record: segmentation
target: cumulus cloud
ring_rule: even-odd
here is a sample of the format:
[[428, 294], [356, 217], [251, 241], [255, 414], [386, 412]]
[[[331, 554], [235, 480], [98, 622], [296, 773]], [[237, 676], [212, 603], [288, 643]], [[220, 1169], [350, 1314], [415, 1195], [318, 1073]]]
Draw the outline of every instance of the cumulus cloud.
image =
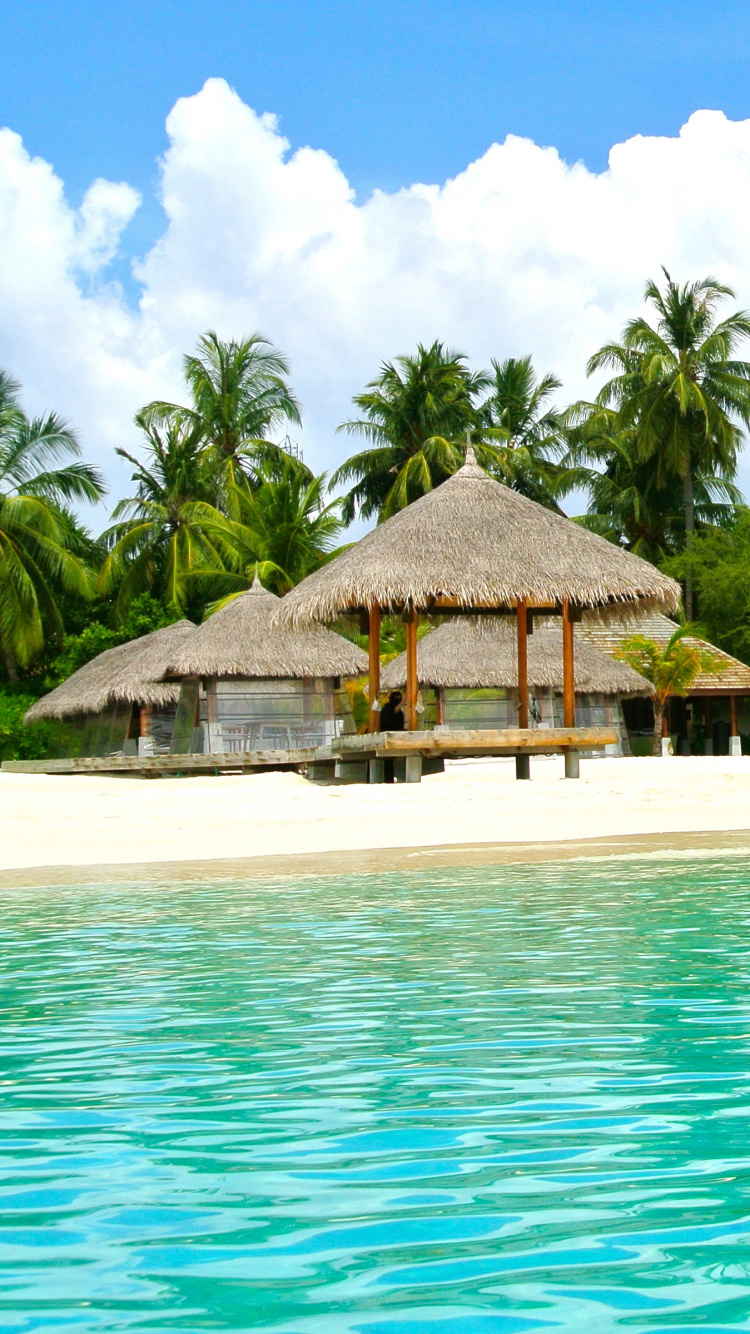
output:
[[539, 371], [554, 370], [564, 381], [566, 399], [588, 393], [585, 359], [639, 308], [645, 279], [665, 264], [681, 280], [713, 273], [737, 289], [739, 303], [750, 306], [750, 255], [746, 242], [750, 200], [750, 121], [731, 122], [719, 111], [696, 111], [676, 138], [638, 136], [612, 149], [607, 170], [599, 175], [563, 161], [555, 150], [511, 135], [443, 184], [419, 184], [360, 202], [334, 159], [322, 149], [289, 146], [272, 115], [257, 115], [221, 79], [211, 79], [197, 95], [179, 100], [168, 117], [169, 147], [160, 166], [164, 233], [133, 269], [142, 296], [135, 308], [107, 274], [140, 198], [128, 184], [95, 180], [77, 211], [71, 207], [52, 166], [27, 154], [17, 134], [0, 130], [0, 362], [25, 382], [30, 407], [55, 406], [79, 428], [86, 452], [106, 470], [115, 496], [127, 487], [127, 473], [112, 457], [115, 444], [135, 445], [131, 416], [149, 398], [180, 396], [180, 358], [208, 326], [229, 337], [260, 329], [288, 354], [306, 415], [302, 443], [312, 466], [331, 468], [346, 454], [348, 441], [334, 429], [350, 412], [351, 395], [376, 373], [380, 361], [438, 337], [468, 353], [474, 363], [531, 352]]

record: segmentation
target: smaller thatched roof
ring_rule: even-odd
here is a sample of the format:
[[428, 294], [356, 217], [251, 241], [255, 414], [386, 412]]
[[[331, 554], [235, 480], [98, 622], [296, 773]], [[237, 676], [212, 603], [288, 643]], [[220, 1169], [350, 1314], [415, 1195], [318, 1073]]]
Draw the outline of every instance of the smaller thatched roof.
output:
[[[626, 619], [613, 619], [604, 625], [585, 615], [576, 630], [577, 634], [583, 636], [603, 653], [612, 654], [618, 650], [624, 640], [637, 634], [652, 639], [661, 646], [666, 645], [677, 627], [676, 623], [657, 612]], [[750, 695], [750, 667], [702, 638], [689, 636], [684, 641], [709, 651], [720, 663], [719, 673], [700, 672], [688, 694], [742, 693]]]
[[[464, 688], [518, 687], [516, 622], [503, 617], [477, 617], [447, 622], [419, 640], [417, 652], [419, 685]], [[607, 655], [576, 635], [574, 651], [575, 689], [580, 693], [651, 695], [654, 689], [645, 679], [627, 665]], [[563, 678], [561, 625], [535, 618], [534, 631], [528, 638], [528, 683], [535, 687], [562, 690]], [[401, 654], [383, 669], [380, 683], [384, 690], [402, 687], [406, 678], [406, 654]]]
[[680, 585], [644, 560], [497, 482], [478, 466], [470, 448], [465, 465], [443, 483], [389, 518], [303, 581], [284, 598], [278, 612], [279, 622], [297, 626], [333, 620], [345, 611], [377, 605], [385, 609], [412, 607], [426, 611], [447, 601], [463, 611], [484, 607], [512, 609], [521, 600], [538, 607], [556, 607], [566, 598], [578, 607], [603, 608], [616, 604], [670, 611], [679, 606]]
[[168, 674], [174, 676], [265, 678], [324, 678], [359, 675], [368, 669], [368, 657], [358, 646], [336, 633], [321, 626], [312, 626], [302, 631], [276, 625], [274, 614], [282, 601], [262, 587], [257, 577], [251, 589], [237, 597], [211, 616], [178, 647], [170, 660]]
[[24, 717], [26, 722], [99, 713], [118, 702], [157, 707], [175, 703], [179, 697], [179, 685], [160, 680], [177, 648], [196, 628], [191, 621], [181, 620], [164, 628], [105, 651], [81, 667], [64, 682], [34, 704]]

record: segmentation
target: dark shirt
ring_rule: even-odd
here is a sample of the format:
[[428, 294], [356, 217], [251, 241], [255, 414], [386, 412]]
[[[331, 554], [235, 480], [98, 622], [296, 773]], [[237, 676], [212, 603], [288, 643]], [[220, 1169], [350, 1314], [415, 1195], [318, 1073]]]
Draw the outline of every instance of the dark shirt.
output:
[[380, 712], [380, 731], [400, 731], [405, 729], [405, 720], [403, 712], [387, 701], [383, 706]]

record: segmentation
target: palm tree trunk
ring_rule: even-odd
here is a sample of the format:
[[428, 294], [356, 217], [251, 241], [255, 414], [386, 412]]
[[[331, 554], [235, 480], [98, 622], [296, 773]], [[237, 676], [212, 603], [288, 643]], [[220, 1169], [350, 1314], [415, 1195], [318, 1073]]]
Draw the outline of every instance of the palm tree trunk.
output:
[[[689, 458], [683, 481], [683, 492], [685, 535], [685, 550], [689, 553], [691, 548], [694, 529], [694, 508], [693, 493], [692, 460]], [[693, 586], [691, 570], [688, 565], [685, 580], [685, 612], [688, 622], [693, 620]]]
[[663, 725], [665, 704], [656, 697], [652, 701], [653, 705], [654, 719], [652, 741], [652, 756], [661, 756], [662, 752], [662, 744]]
[[7, 678], [9, 682], [18, 682], [18, 673], [17, 666], [14, 654], [10, 646], [3, 644], [2, 648], [2, 652], [5, 668]]

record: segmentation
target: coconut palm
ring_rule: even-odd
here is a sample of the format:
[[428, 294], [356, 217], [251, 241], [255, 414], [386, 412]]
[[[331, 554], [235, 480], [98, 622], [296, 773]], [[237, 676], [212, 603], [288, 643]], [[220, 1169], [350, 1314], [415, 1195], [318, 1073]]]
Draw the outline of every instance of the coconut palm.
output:
[[663, 752], [661, 744], [665, 711], [670, 696], [687, 696], [699, 673], [706, 672], [713, 674], [721, 670], [721, 664], [713, 653], [694, 642], [689, 642], [689, 637], [696, 633], [696, 628], [689, 623], [676, 627], [666, 646], [644, 635], [633, 635], [622, 643], [616, 655], [650, 681], [656, 690], [653, 699], [654, 720], [652, 753], [655, 757]]
[[300, 422], [300, 406], [287, 381], [289, 367], [285, 357], [258, 332], [243, 340], [222, 340], [211, 329], [199, 339], [195, 355], [184, 357], [184, 373], [191, 400], [189, 408], [161, 400], [151, 403], [140, 414], [145, 424], [159, 427], [176, 420], [184, 427], [200, 431], [204, 445], [212, 454], [218, 503], [246, 480], [254, 482], [257, 466], [273, 463], [282, 467], [287, 454], [268, 437], [285, 422]]
[[560, 461], [566, 453], [567, 439], [565, 414], [554, 406], [550, 401], [562, 382], [550, 373], [538, 380], [530, 356], [522, 358], [510, 358], [500, 363], [493, 360], [489, 394], [482, 406], [481, 441], [475, 445], [475, 453], [482, 466], [500, 481], [530, 498], [551, 508], [558, 509], [557, 499], [575, 480]]
[[191, 576], [204, 569], [222, 569], [222, 561], [213, 536], [228, 522], [212, 502], [215, 492], [215, 465], [204, 449], [202, 425], [189, 417], [167, 419], [163, 427], [158, 427], [148, 413], [140, 413], [135, 419], [147, 438], [147, 463], [143, 463], [123, 449], [116, 451], [134, 466], [135, 496], [119, 502], [112, 514], [114, 522], [101, 538], [110, 550], [100, 572], [100, 590], [105, 595], [116, 593], [115, 614], [122, 618], [135, 598], [146, 592], [155, 594], [167, 605], [184, 610], [189, 602]]
[[[750, 335], [750, 314], [738, 310], [719, 322], [716, 313], [721, 302], [734, 296], [732, 289], [710, 277], [678, 287], [665, 269], [666, 287], [663, 293], [654, 281], [647, 282], [645, 298], [657, 312], [656, 328], [644, 318], [633, 319], [625, 328], [622, 341], [604, 346], [589, 360], [589, 373], [604, 367], [617, 372], [598, 395], [599, 405], [617, 407], [621, 428], [635, 430], [639, 452], [644, 459], [652, 461], [659, 483], [676, 476], [682, 482], [685, 543], [689, 547], [694, 527], [696, 473], [731, 481], [736, 473], [737, 452], [742, 439], [741, 423], [750, 423], [750, 363], [735, 357], [739, 343]], [[686, 580], [686, 611], [692, 615], [692, 585]]]
[[15, 680], [18, 665], [26, 666], [42, 648], [46, 634], [63, 631], [58, 602], [60, 595], [92, 596], [92, 577], [83, 556], [86, 547], [83, 532], [66, 508], [73, 501], [97, 502], [105, 492], [100, 474], [90, 464], [62, 461], [81, 454], [75, 434], [56, 413], [29, 420], [19, 404], [20, 384], [0, 370], [0, 644], [8, 677]]
[[221, 594], [234, 594], [248, 588], [256, 571], [264, 585], [280, 596], [324, 563], [334, 553], [336, 541], [343, 529], [340, 499], [324, 504], [326, 474], [307, 480], [290, 459], [280, 477], [273, 466], [259, 472], [256, 486], [251, 490], [243, 488], [236, 498], [237, 520], [224, 520], [208, 528], [227, 573], [206, 571], [197, 576], [196, 582]]
[[[589, 497], [588, 513], [575, 519], [581, 525], [657, 564], [672, 555], [684, 545], [684, 491], [681, 479], [675, 475], [661, 476], [650, 458], [643, 458], [636, 428], [620, 429], [618, 412], [594, 403], [580, 403], [568, 412], [569, 431], [568, 474]], [[742, 502], [741, 492], [728, 478], [710, 474], [696, 468], [693, 475], [693, 500], [694, 522], [700, 528], [707, 526], [725, 526], [732, 523], [736, 506]]]
[[430, 490], [451, 475], [462, 462], [466, 431], [479, 425], [478, 397], [490, 382], [486, 374], [470, 372], [464, 355], [436, 341], [429, 348], [419, 344], [416, 355], [402, 356], [382, 365], [380, 375], [352, 400], [364, 415], [341, 425], [338, 430], [366, 439], [371, 447], [349, 458], [332, 476], [331, 486], [355, 481], [344, 498], [343, 513], [346, 522], [350, 522], [358, 511], [364, 519], [377, 515], [381, 520]]

